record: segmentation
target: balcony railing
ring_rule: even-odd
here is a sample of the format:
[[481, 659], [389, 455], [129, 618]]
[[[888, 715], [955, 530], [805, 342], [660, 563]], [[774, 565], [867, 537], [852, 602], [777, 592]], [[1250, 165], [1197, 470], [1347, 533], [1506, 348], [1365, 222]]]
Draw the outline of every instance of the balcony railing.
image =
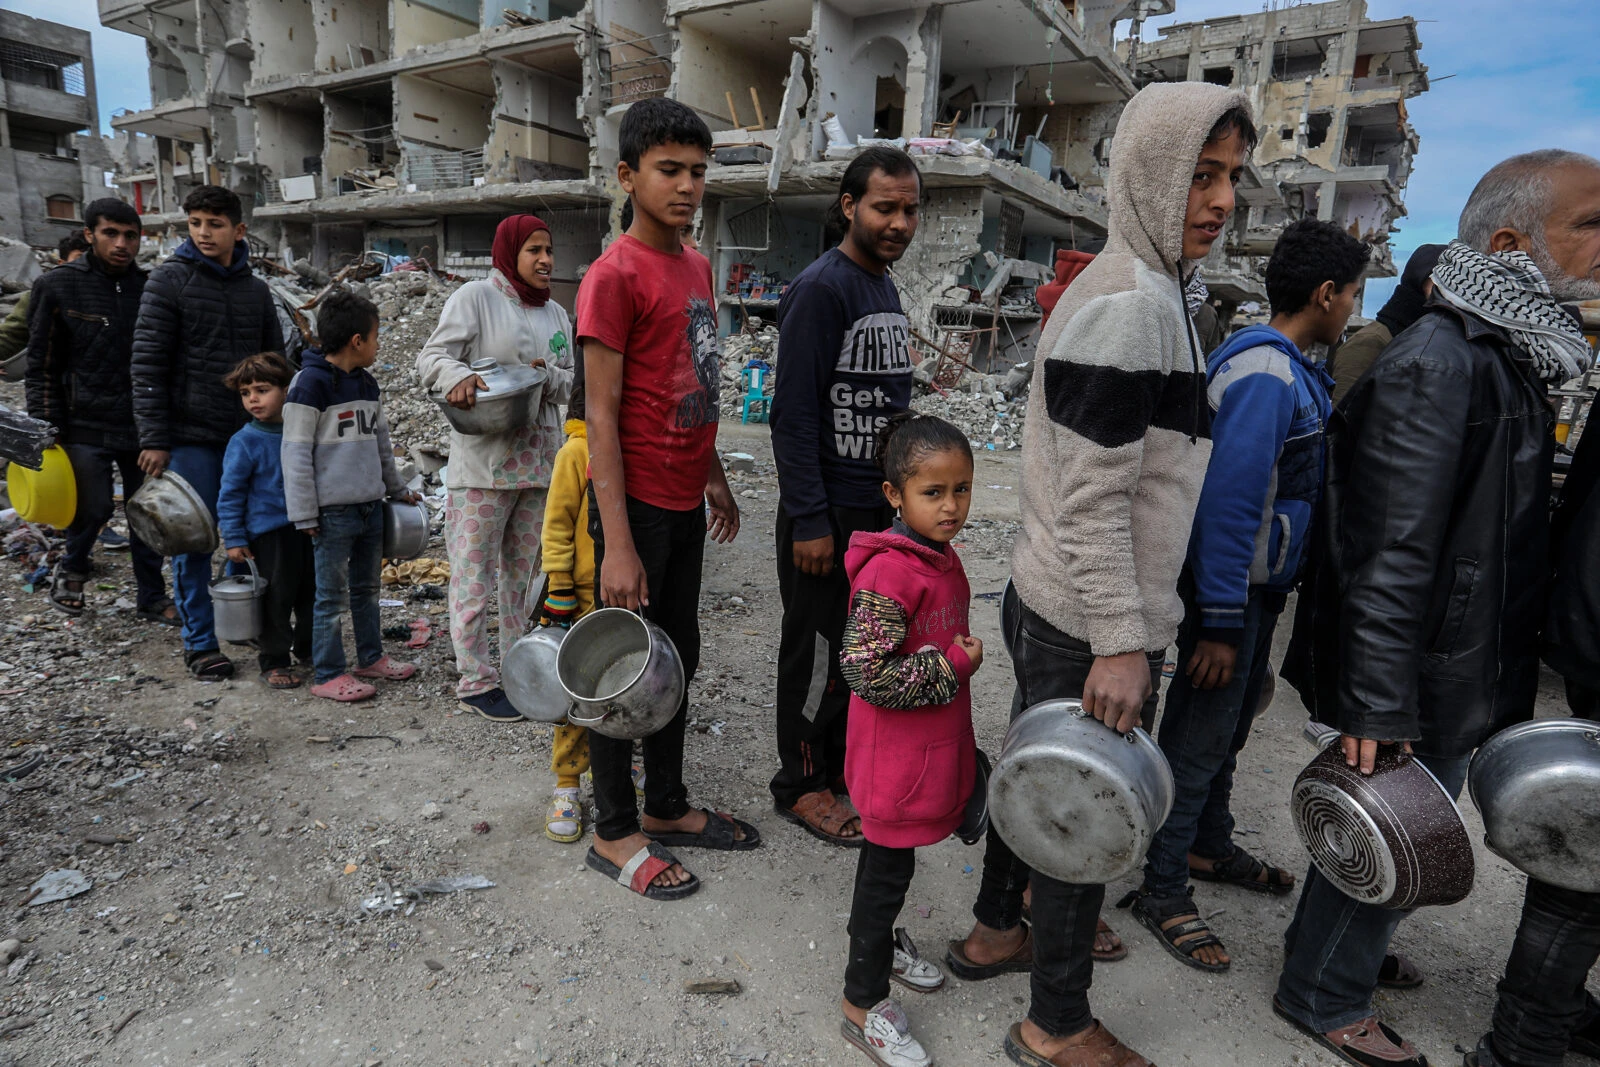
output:
[[72, 54], [12, 40], [0, 40], [0, 77], [7, 81], [63, 92], [78, 96], [85, 96], [85, 77], [82, 57]]
[[403, 152], [404, 174], [402, 185], [413, 185], [419, 191], [456, 188], [472, 185], [485, 174], [483, 150], [479, 149], [458, 151], [412, 147], [408, 146]]

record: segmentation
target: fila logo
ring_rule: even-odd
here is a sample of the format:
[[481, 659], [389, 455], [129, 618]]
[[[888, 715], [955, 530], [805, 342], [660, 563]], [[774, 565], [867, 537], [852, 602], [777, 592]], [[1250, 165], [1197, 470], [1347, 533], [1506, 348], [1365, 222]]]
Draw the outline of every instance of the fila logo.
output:
[[337, 414], [336, 437], [343, 438], [347, 427], [355, 427], [357, 435], [367, 435], [374, 434], [376, 429], [376, 418], [368, 411], [351, 409]]

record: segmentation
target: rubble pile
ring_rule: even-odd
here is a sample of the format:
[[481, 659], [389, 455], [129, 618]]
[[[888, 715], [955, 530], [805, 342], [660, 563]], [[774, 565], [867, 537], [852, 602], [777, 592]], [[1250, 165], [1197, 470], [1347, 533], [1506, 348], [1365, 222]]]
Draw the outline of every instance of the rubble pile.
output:
[[415, 358], [434, 331], [446, 300], [461, 285], [422, 271], [398, 271], [370, 279], [363, 284], [368, 296], [377, 304], [381, 318], [380, 351], [373, 373], [382, 387], [384, 409], [394, 445], [406, 451], [418, 472], [431, 477], [449, 460], [449, 424], [416, 381]]
[[1001, 452], [1020, 448], [1025, 415], [1028, 384], [1031, 376], [1031, 363], [1015, 365], [1004, 375], [964, 373], [954, 388], [941, 391], [931, 384], [937, 359], [931, 357], [919, 364], [914, 373], [920, 392], [912, 401], [913, 410], [945, 419], [961, 429], [975, 448]]
[[779, 334], [776, 326], [764, 325], [758, 332], [733, 334], [723, 339], [721, 345], [723, 383], [720, 395], [721, 412], [724, 418], [738, 419], [742, 412], [742, 403], [746, 390], [743, 377], [744, 370], [751, 359], [765, 362], [770, 369], [765, 381], [765, 391], [770, 397], [772, 389], [772, 374], [777, 366]]

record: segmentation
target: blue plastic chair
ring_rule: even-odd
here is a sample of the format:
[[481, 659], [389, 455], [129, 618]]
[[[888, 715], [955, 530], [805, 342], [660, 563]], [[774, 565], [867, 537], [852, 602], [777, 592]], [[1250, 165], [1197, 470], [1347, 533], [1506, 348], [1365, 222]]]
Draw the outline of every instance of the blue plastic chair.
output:
[[742, 423], [756, 422], [763, 423], [767, 422], [770, 411], [771, 398], [766, 392], [765, 382], [770, 368], [765, 362], [758, 360], [751, 360], [741, 372], [741, 380], [746, 391], [742, 401]]

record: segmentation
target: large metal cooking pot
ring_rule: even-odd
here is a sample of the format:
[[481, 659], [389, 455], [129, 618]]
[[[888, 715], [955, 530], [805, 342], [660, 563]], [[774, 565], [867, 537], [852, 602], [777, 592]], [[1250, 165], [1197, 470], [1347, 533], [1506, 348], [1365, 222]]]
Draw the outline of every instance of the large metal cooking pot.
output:
[[1169, 814], [1174, 798], [1174, 784], [1169, 764], [1153, 740], [1139, 727], [1123, 735], [1092, 717], [1078, 700], [1061, 699], [1042, 702], [1025, 710], [1010, 726], [989, 782], [989, 817], [1005, 843], [1029, 866], [1067, 883], [1094, 884], [1110, 882], [1134, 870], [1141, 863], [1152, 838]]
[[557, 677], [575, 704], [568, 721], [614, 738], [633, 739], [651, 735], [672, 719], [684, 697], [686, 686], [683, 664], [674, 645], [661, 628], [625, 608], [601, 608], [576, 622], [566, 635], [557, 658]]
[[1346, 765], [1337, 730], [1312, 721], [1304, 728], [1307, 739], [1324, 748], [1295, 779], [1291, 802], [1295, 828], [1318, 870], [1346, 895], [1361, 902], [1397, 909], [1454, 904], [1465, 898], [1473, 886], [1475, 871], [1474, 854], [1457, 804], [1424, 765], [1397, 744], [1380, 746], [1374, 771], [1369, 777]]
[[221, 540], [211, 511], [191, 485], [179, 475], [169, 469], [157, 476], [148, 478], [124, 505], [130, 531], [161, 556], [170, 557], [194, 553], [212, 553]]
[[554, 627], [538, 627], [516, 642], [506, 655], [501, 668], [501, 681], [508, 698], [516, 709], [531, 720], [554, 723], [566, 722], [574, 701], [562, 685], [557, 674], [557, 662], [560, 650], [569, 631]]
[[528, 426], [535, 422], [548, 375], [544, 369], [520, 364], [506, 365], [491, 359], [481, 359], [470, 363], [470, 369], [484, 380], [487, 388], [476, 392], [474, 407], [467, 409], [454, 407], [442, 396], [434, 397], [446, 418], [458, 432], [468, 435], [486, 435], [506, 432]]
[[1489, 848], [1538, 881], [1561, 888], [1589, 893], [1600, 892], [1600, 724], [1580, 719], [1548, 719], [1523, 723], [1499, 732], [1476, 752], [1469, 769], [1469, 789], [1486, 825], [1485, 843]]
[[429, 512], [424, 504], [390, 500], [383, 503], [383, 526], [384, 530], [382, 554], [386, 558], [396, 560], [409, 560], [417, 558], [426, 549], [429, 538]]

